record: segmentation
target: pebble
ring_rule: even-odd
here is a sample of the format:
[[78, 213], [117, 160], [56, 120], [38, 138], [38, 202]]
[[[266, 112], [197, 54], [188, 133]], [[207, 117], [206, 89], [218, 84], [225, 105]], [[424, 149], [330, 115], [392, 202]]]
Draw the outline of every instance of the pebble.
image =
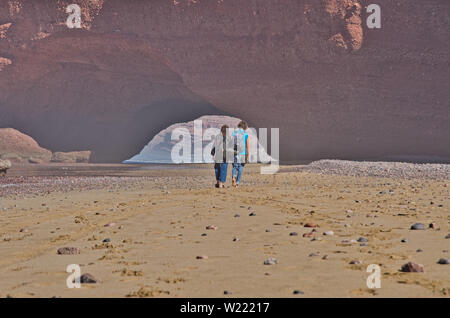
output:
[[223, 293], [225, 294], [223, 295], [229, 295], [233, 294], [229, 291], [225, 290]]
[[19, 230], [19, 232], [24, 233], [28, 232], [28, 230], [23, 228]]
[[277, 264], [277, 260], [274, 258], [268, 258], [268, 259], [264, 261], [264, 265], [273, 265]]
[[216, 230], [219, 228], [217, 226], [213, 225], [210, 225], [206, 226], [206, 229], [209, 230]]
[[402, 243], [406, 243], [410, 241], [406, 238], [405, 238], [401, 240]]
[[424, 272], [424, 268], [422, 264], [418, 264], [411, 262], [407, 262], [409, 263], [404, 264], [401, 269], [402, 272]]
[[361, 237], [357, 239], [357, 242], [368, 242], [368, 239], [363, 237]]
[[207, 234], [206, 233], [202, 233], [201, 236], [207, 236]]
[[199, 255], [201, 256], [197, 256], [196, 259], [208, 259], [208, 256], [206, 255]]
[[252, 212], [248, 215], [251, 216], [256, 216], [256, 213]]
[[423, 252], [423, 250], [421, 249], [417, 249], [416, 252]]
[[305, 227], [312, 228], [317, 227], [317, 225], [313, 223], [307, 223], [303, 226]]
[[416, 224], [412, 225], [410, 229], [413, 230], [425, 230], [425, 225], [421, 223], [414, 223]]
[[111, 241], [110, 238], [106, 238], [102, 241], [105, 243], [107, 243]]
[[324, 255], [322, 258], [323, 260], [327, 260], [328, 259], [328, 255]]
[[450, 264], [450, 258], [444, 259], [446, 258], [443, 258], [439, 259], [438, 263], [441, 264]]
[[234, 242], [239, 241], [239, 238], [238, 237], [234, 237], [233, 240]]
[[108, 223], [103, 226], [105, 227], [111, 227], [116, 225], [116, 223], [112, 222], [110, 223]]
[[332, 231], [327, 231], [323, 233], [323, 235], [332, 236], [334, 235], [334, 232]]
[[295, 295], [302, 295], [305, 293], [303, 291], [299, 290], [294, 290], [293, 293]]
[[239, 214], [235, 214], [234, 217], [240, 217], [240, 215]]
[[364, 263], [360, 260], [353, 260], [348, 264], [362, 264]]
[[310, 233], [305, 233], [304, 232], [303, 237], [313, 237], [314, 233], [312, 232], [308, 232]]
[[438, 228], [437, 227], [436, 223], [430, 223], [429, 226], [429, 228], [434, 229]]
[[271, 232], [271, 230], [270, 229], [266, 229], [265, 232]]
[[88, 273], [86, 273], [80, 276], [80, 283], [85, 284], [99, 283], [98, 282], [98, 280], [92, 275]]
[[447, 234], [445, 237], [445, 239], [450, 239], [450, 234]]
[[315, 253], [311, 253], [307, 256], [312, 257], [314, 257], [319, 256], [319, 255]]
[[298, 236], [298, 233], [296, 232], [292, 232], [288, 235], [293, 236]]
[[80, 254], [80, 249], [79, 249], [75, 247], [62, 247], [57, 250], [57, 254], [62, 255], [69, 255]]

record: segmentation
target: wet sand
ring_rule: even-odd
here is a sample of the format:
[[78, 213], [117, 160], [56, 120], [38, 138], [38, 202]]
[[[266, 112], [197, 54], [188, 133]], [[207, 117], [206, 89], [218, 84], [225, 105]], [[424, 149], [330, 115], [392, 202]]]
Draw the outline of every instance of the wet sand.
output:
[[[283, 167], [278, 175], [260, 175], [258, 165], [247, 165], [242, 188], [214, 189], [212, 166], [193, 165], [183, 169], [112, 165], [39, 165], [13, 168], [7, 178], [0, 180], [0, 297], [312, 297], [450, 297], [450, 265], [437, 264], [440, 258], [450, 258], [450, 239], [445, 238], [450, 232], [449, 179], [393, 178], [365, 176], [346, 176], [308, 171], [305, 167]], [[90, 273], [101, 282], [94, 284], [83, 284], [81, 289], [68, 289], [66, 267], [70, 264], [79, 264], [83, 273]], [[366, 285], [368, 264], [379, 264], [381, 268], [381, 289], [369, 289]], [[401, 266], [410, 261], [424, 265], [425, 272], [421, 273], [400, 273]], [[59, 247], [76, 247], [81, 250], [79, 255], [57, 255]], [[319, 225], [312, 237], [302, 237], [313, 230], [304, 226], [307, 222]], [[419, 222], [425, 224], [426, 230], [410, 230], [411, 225]], [[278, 260], [276, 265], [263, 265], [269, 257]], [[366, 243], [352, 242], [360, 237], [368, 238]], [[362, 260], [362, 264], [349, 265], [352, 260]], [[216, 230], [205, 229], [210, 225], [216, 225]], [[294, 295], [293, 290], [301, 290], [303, 294]], [[322, 235], [332, 230], [335, 235]], [[228, 296], [223, 295], [225, 290], [232, 293]], [[434, 222], [434, 228], [427, 227]]]

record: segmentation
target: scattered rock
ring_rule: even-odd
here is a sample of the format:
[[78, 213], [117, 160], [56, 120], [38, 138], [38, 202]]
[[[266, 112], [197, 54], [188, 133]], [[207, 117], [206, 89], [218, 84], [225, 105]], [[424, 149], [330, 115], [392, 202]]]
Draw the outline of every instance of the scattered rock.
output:
[[201, 256], [197, 256], [196, 259], [208, 259], [208, 256], [206, 255], [199, 255]]
[[273, 265], [277, 264], [277, 260], [274, 258], [268, 258], [268, 259], [264, 261], [264, 265]]
[[405, 238], [401, 240], [402, 243], [406, 243], [410, 241], [406, 238]]
[[416, 252], [423, 252], [423, 250], [421, 249], [417, 249]]
[[300, 295], [304, 294], [304, 292], [300, 290], [294, 290], [293, 293], [295, 295]]
[[360, 265], [358, 264], [362, 264], [364, 263], [360, 260], [353, 260], [348, 264]]
[[298, 236], [298, 233], [296, 232], [292, 232], [288, 235], [293, 236]]
[[111, 227], [116, 225], [116, 223], [112, 222], [110, 223], [108, 223], [103, 226], [105, 227]]
[[62, 255], [71, 255], [80, 254], [80, 249], [75, 247], [62, 247], [57, 250], [57, 254]]
[[445, 239], [450, 239], [450, 234], [447, 234], [445, 237]]
[[314, 236], [314, 232], [310, 232], [309, 233], [305, 233], [304, 232], [303, 237], [313, 237]]
[[206, 229], [209, 230], [216, 230], [219, 228], [217, 226], [213, 225], [210, 225], [206, 226]]
[[327, 231], [323, 233], [323, 235], [332, 236], [334, 235], [334, 232], [332, 231]]
[[234, 237], [233, 240], [234, 242], [239, 241], [239, 238], [238, 237]]
[[312, 223], [307, 223], [303, 226], [306, 227], [311, 228], [318, 227], [316, 224]]
[[207, 234], [206, 233], [202, 233], [201, 236], [207, 236]]
[[248, 215], [251, 216], [256, 216], [256, 213], [252, 212]]
[[430, 223], [429, 226], [429, 228], [433, 229], [437, 229], [437, 227], [436, 223]]
[[223, 295], [229, 295], [233, 294], [229, 291], [225, 290], [223, 293], [225, 294]]
[[106, 238], [102, 241], [105, 243], [107, 243], [111, 241], [110, 238]]
[[425, 230], [425, 225], [421, 223], [416, 223], [412, 225], [410, 229], [413, 230]]
[[368, 239], [364, 237], [361, 237], [357, 239], [357, 242], [368, 242]]
[[240, 217], [240, 215], [239, 214], [235, 214], [234, 217]]
[[450, 258], [444, 259], [446, 258], [443, 258], [439, 259], [438, 263], [441, 264], [450, 264]]
[[422, 264], [418, 264], [411, 262], [407, 262], [409, 263], [404, 264], [401, 269], [402, 272], [424, 272], [424, 268]]

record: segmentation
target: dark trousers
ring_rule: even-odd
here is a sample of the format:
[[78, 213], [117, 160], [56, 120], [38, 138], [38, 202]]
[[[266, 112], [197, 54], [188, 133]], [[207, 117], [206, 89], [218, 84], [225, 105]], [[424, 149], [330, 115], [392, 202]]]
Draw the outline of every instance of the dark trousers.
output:
[[225, 183], [226, 181], [227, 175], [228, 163], [215, 163], [214, 167], [215, 171], [216, 178], [217, 182], [221, 181], [219, 182]]

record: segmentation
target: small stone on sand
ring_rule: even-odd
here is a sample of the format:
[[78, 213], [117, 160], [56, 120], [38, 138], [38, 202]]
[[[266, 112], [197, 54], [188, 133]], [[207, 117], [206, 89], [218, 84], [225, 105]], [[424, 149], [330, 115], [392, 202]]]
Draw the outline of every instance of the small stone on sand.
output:
[[264, 265], [273, 265], [277, 264], [277, 260], [274, 258], [268, 258], [268, 259], [264, 261]]
[[424, 272], [424, 268], [422, 264], [418, 264], [411, 262], [407, 262], [409, 263], [404, 264], [401, 269], [402, 272]]
[[62, 255], [69, 255], [80, 254], [80, 250], [78, 248], [74, 247], [62, 247], [57, 250], [57, 254]]
[[98, 281], [94, 276], [88, 273], [86, 273], [80, 276], [80, 283], [84, 284], [88, 284], [97, 283]]
[[412, 225], [410, 229], [413, 230], [425, 230], [425, 225], [421, 223], [416, 223]]

